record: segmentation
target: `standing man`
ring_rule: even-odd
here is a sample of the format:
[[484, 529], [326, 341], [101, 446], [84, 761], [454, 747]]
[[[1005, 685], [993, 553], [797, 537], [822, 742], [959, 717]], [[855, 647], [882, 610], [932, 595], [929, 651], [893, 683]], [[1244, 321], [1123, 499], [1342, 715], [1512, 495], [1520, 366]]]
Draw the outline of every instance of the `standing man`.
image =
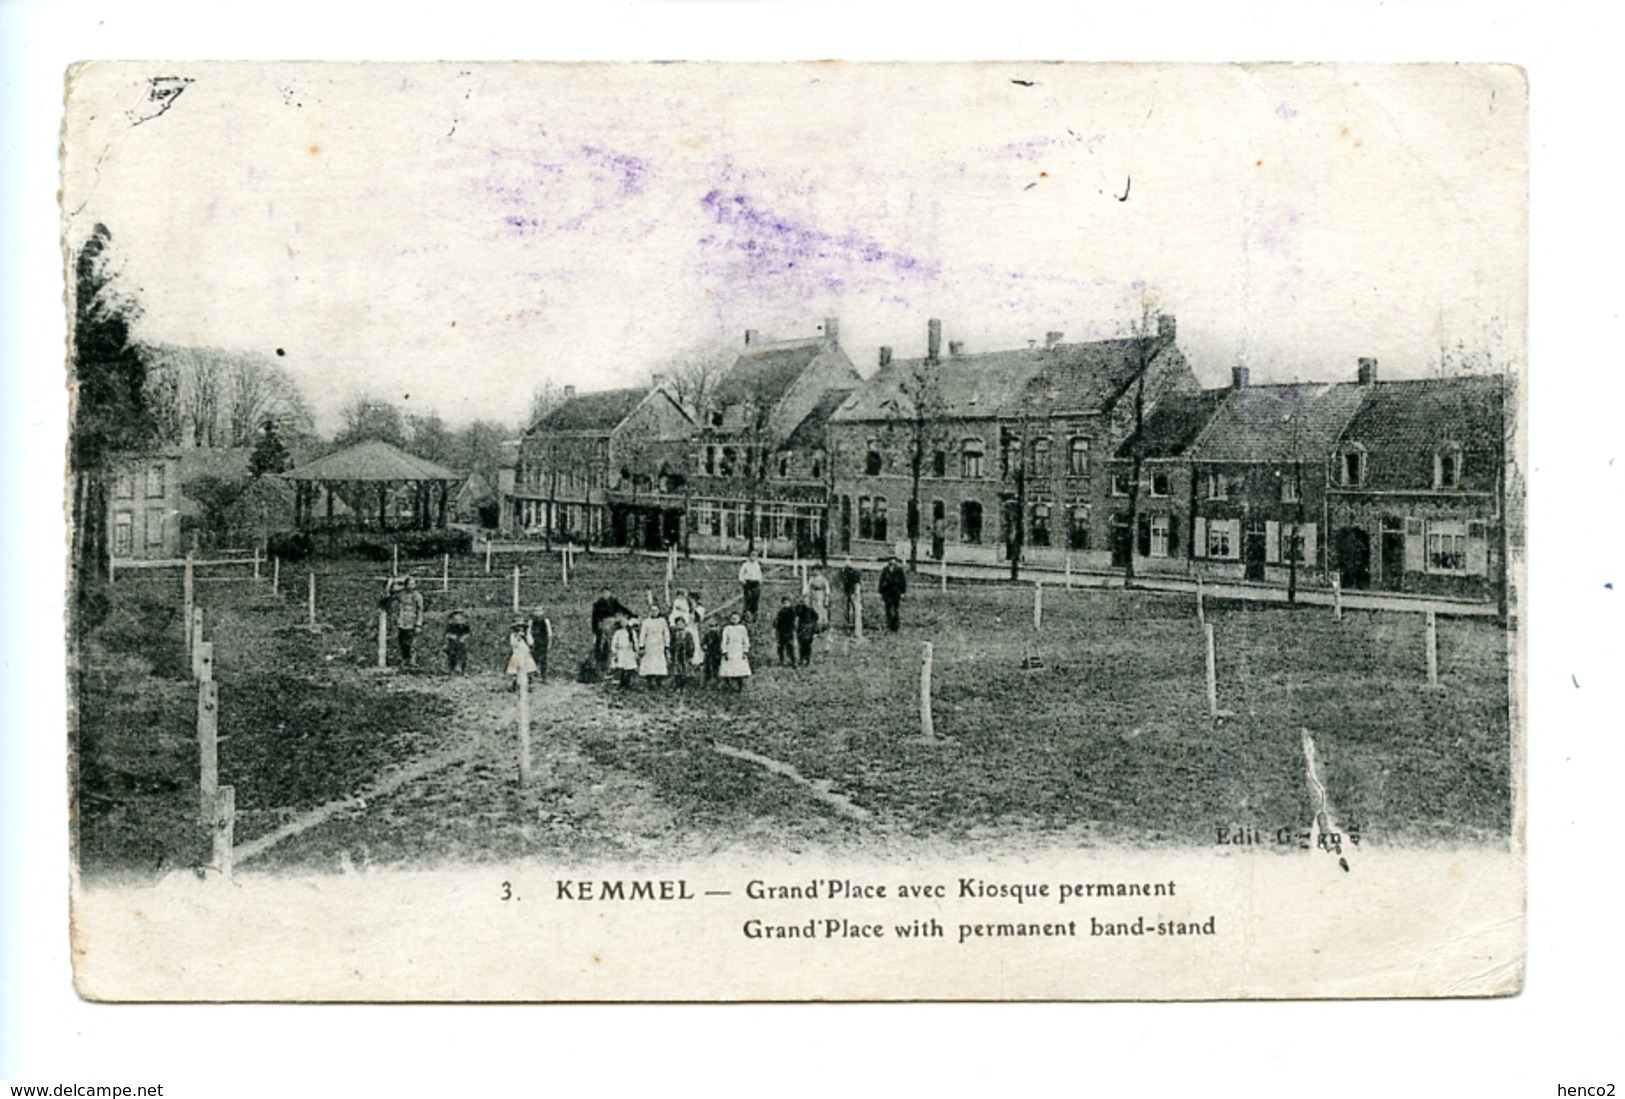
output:
[[794, 627], [797, 649], [797, 656], [800, 666], [805, 667], [811, 664], [814, 641], [819, 629], [819, 617], [807, 601], [805, 596], [798, 596], [794, 605]]
[[744, 558], [738, 572], [738, 578], [742, 590], [743, 616], [746, 621], [756, 621], [763, 577], [762, 569], [753, 550]]
[[415, 577], [407, 576], [395, 595], [394, 604], [398, 647], [401, 667], [415, 668], [414, 642], [424, 620], [424, 598], [417, 589]]
[[854, 629], [858, 605], [861, 599], [861, 574], [854, 566], [851, 557], [846, 556], [839, 574], [839, 579], [845, 602], [846, 622], [849, 629]]
[[879, 578], [879, 590], [884, 604], [887, 630], [893, 632], [899, 631], [900, 623], [900, 607], [907, 588], [907, 575], [899, 558], [895, 555], [889, 556]]
[[553, 636], [553, 630], [544, 608], [538, 605], [533, 611], [530, 620], [530, 645], [532, 658], [536, 666], [538, 682], [545, 680], [547, 674], [548, 656]]
[[777, 645], [777, 658], [779, 666], [788, 666], [792, 668], [797, 667], [796, 644], [796, 633], [798, 618], [796, 610], [792, 605], [790, 597], [786, 596], [774, 620], [774, 628]]

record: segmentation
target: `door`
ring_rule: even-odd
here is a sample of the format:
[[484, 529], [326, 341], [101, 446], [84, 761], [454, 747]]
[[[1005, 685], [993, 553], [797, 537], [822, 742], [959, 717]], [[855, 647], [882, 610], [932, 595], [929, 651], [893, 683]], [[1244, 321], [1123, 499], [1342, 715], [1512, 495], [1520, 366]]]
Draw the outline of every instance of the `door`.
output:
[[1381, 523], [1380, 566], [1380, 585], [1387, 590], [1400, 590], [1403, 585], [1405, 558], [1405, 549], [1403, 521], [1396, 517], [1384, 516]]
[[852, 536], [852, 501], [850, 496], [842, 496], [840, 503], [839, 528], [839, 537], [840, 549], [843, 554], [850, 552]]
[[1343, 587], [1353, 589], [1369, 589], [1371, 580], [1369, 534], [1361, 527], [1344, 527], [1337, 531], [1334, 540], [1336, 556], [1336, 567], [1341, 570]]
[[1133, 539], [1128, 518], [1122, 515], [1113, 515], [1110, 524], [1112, 566], [1118, 568], [1127, 568], [1133, 546]]
[[1265, 566], [1267, 558], [1268, 530], [1266, 522], [1262, 520], [1248, 520], [1244, 526], [1243, 545], [1244, 577], [1248, 580], [1263, 581], [1266, 576]]
[[944, 500], [934, 500], [932, 506], [932, 528], [931, 551], [933, 558], [940, 560], [944, 557], [945, 550], [946, 515]]

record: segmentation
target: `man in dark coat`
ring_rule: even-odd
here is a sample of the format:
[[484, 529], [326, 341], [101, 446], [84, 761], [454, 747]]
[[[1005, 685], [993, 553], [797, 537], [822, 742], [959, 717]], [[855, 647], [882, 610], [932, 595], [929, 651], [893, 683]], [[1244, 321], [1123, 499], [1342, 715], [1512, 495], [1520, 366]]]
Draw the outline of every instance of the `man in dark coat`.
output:
[[843, 566], [839, 571], [839, 580], [844, 599], [847, 625], [849, 629], [854, 627], [857, 613], [858, 604], [861, 599], [861, 574], [848, 555], [844, 560]]
[[805, 596], [797, 597], [793, 607], [795, 626], [794, 628], [799, 662], [802, 666], [810, 665], [814, 640], [819, 630], [819, 618], [816, 612], [808, 603]]
[[889, 631], [896, 632], [900, 627], [900, 606], [907, 589], [907, 575], [898, 557], [894, 555], [888, 558], [879, 578], [879, 589], [885, 609], [886, 626]]
[[600, 596], [593, 604], [591, 610], [591, 626], [594, 639], [593, 655], [601, 675], [607, 673], [610, 653], [610, 643], [617, 618], [624, 617], [629, 619], [637, 617], [632, 610], [613, 597], [610, 589], [604, 587]]
[[778, 664], [783, 666], [797, 667], [796, 651], [797, 613], [789, 597], [784, 597], [781, 608], [774, 619], [774, 627], [777, 644]]

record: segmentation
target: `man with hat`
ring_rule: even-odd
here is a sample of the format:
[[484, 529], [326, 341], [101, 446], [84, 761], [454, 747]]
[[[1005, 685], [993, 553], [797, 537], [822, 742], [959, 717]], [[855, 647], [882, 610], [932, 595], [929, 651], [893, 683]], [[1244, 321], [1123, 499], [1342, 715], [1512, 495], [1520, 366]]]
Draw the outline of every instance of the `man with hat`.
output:
[[884, 605], [887, 631], [896, 632], [900, 627], [900, 606], [907, 589], [907, 575], [898, 556], [894, 554], [888, 557], [879, 577], [878, 587]]
[[529, 635], [531, 654], [536, 666], [537, 681], [545, 680], [547, 674], [548, 656], [553, 634], [551, 623], [543, 607], [537, 606], [532, 611], [529, 622]]

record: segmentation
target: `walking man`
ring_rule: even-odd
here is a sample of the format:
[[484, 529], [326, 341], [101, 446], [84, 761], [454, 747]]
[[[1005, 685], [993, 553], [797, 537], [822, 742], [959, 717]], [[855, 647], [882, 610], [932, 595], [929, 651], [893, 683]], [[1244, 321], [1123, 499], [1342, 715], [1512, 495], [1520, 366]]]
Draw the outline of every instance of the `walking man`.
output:
[[907, 575], [898, 557], [893, 555], [888, 558], [879, 578], [879, 589], [885, 609], [886, 627], [889, 632], [896, 632], [900, 627], [900, 607], [907, 588]]
[[763, 577], [761, 565], [756, 559], [755, 552], [751, 551], [743, 560], [738, 572], [738, 579], [741, 585], [744, 621], [754, 622], [757, 615]]
[[849, 629], [854, 628], [857, 615], [858, 605], [861, 599], [861, 574], [853, 564], [849, 555], [844, 560], [839, 576], [840, 583], [845, 602], [846, 622]]

